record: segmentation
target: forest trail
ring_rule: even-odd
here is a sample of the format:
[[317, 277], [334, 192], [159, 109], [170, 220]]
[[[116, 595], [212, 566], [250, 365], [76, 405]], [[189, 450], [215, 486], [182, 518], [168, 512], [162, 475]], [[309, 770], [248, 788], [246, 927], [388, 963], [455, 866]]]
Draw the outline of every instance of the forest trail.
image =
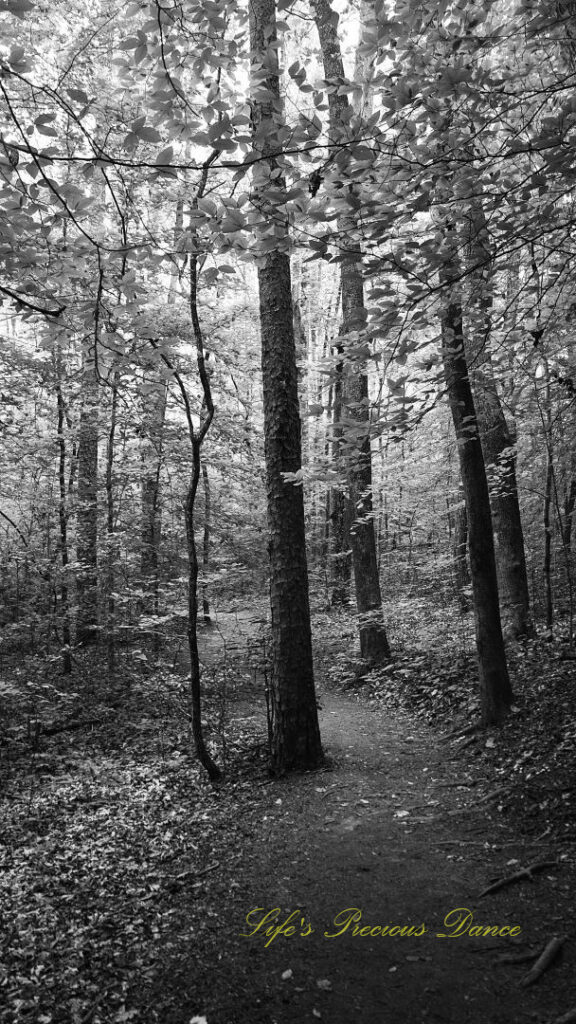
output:
[[[506, 958], [539, 953], [553, 935], [569, 933], [574, 924], [568, 917], [571, 886], [567, 863], [481, 899], [478, 895], [493, 881], [535, 861], [556, 861], [563, 852], [545, 842], [519, 839], [511, 827], [486, 815], [486, 779], [481, 768], [469, 765], [427, 727], [403, 714], [373, 710], [350, 694], [322, 693], [320, 719], [328, 769], [265, 783], [262, 813], [256, 821], [246, 822], [245, 841], [234, 876], [216, 886], [210, 905], [212, 948], [195, 946], [167, 984], [179, 986], [179, 1011], [165, 1016], [166, 1024], [186, 1024], [197, 1016], [211, 1024], [298, 1024], [320, 1020], [332, 1023], [387, 1024], [417, 1021], [465, 1021], [500, 1024], [553, 1020], [576, 1005], [576, 993], [570, 993], [574, 948], [569, 940], [559, 961], [533, 987], [518, 987], [532, 963], [505, 963]], [[520, 927], [515, 937], [438, 937], [438, 933], [455, 930], [444, 925], [445, 916], [460, 907], [473, 912], [473, 924]], [[362, 912], [359, 926], [426, 926], [424, 936], [353, 935], [351, 925], [338, 937], [325, 937], [343, 929], [333, 922], [349, 917], [352, 907]], [[296, 934], [278, 934], [267, 948], [264, 926], [245, 938], [265, 913], [277, 910], [266, 924], [297, 924]], [[259, 718], [263, 711], [241, 704], [241, 715]]]

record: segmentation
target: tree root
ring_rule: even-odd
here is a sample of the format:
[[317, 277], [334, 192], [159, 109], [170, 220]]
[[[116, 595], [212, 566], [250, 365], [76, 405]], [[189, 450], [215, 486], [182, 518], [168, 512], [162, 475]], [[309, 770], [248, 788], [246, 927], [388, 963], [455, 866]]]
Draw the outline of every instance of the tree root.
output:
[[566, 934], [561, 936], [554, 936], [547, 944], [544, 950], [536, 962], [530, 970], [519, 983], [520, 987], [526, 987], [538, 981], [541, 976], [551, 965], [560, 951], [567, 938]]
[[482, 898], [518, 881], [526, 879], [532, 879], [534, 873], [551, 867], [559, 867], [558, 861], [540, 861], [528, 866], [527, 868], [523, 868], [512, 874], [496, 881], [480, 893], [479, 898]]

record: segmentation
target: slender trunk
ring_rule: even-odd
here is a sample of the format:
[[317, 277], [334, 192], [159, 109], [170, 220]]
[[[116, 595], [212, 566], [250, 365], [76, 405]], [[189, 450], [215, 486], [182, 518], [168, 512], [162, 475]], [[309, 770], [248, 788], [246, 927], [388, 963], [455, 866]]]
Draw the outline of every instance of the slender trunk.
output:
[[[351, 566], [350, 533], [350, 506], [342, 487], [332, 487], [329, 492], [329, 577], [330, 607], [347, 606], [350, 600]], [[343, 364], [340, 357], [337, 363], [333, 382], [332, 429], [332, 461], [334, 468], [342, 465], [342, 386]], [[341, 356], [342, 350], [339, 345], [336, 352]]]
[[544, 362], [545, 372], [545, 397], [546, 405], [544, 413], [546, 438], [546, 473], [543, 516], [544, 540], [544, 550], [543, 571], [545, 594], [545, 619], [549, 637], [552, 638], [553, 622], [553, 599], [551, 570], [552, 552], [552, 519], [551, 515], [554, 481], [554, 458], [552, 432], [552, 416], [550, 378], [548, 364], [546, 358]]
[[[199, 428], [195, 432], [191, 416], [189, 403], [181, 377], [177, 376], [181, 389], [186, 396], [186, 407], [193, 462], [191, 476], [185, 502], [185, 515], [188, 557], [189, 561], [188, 580], [188, 637], [191, 669], [190, 686], [192, 717], [192, 728], [197, 755], [212, 781], [218, 781], [222, 773], [212, 758], [205, 744], [202, 720], [201, 672], [198, 645], [198, 575], [199, 571], [195, 532], [195, 503], [201, 472], [201, 447], [214, 415], [214, 408], [209, 379], [206, 367], [203, 336], [198, 313], [197, 298], [198, 276], [198, 251], [190, 254], [190, 310], [196, 349], [196, 358], [203, 394], [203, 402]], [[205, 166], [196, 199], [200, 198], [207, 181], [208, 165]]]
[[77, 642], [84, 646], [98, 643], [98, 580], [97, 557], [98, 522], [98, 420], [99, 392], [92, 353], [84, 353], [82, 378], [83, 388], [83, 402], [80, 416], [77, 472], [77, 558], [79, 565], [77, 577], [78, 606], [77, 627]]
[[206, 626], [211, 624], [210, 606], [207, 594], [207, 586], [206, 579], [209, 567], [210, 551], [210, 530], [211, 508], [211, 495], [208, 468], [205, 462], [202, 462], [202, 475], [204, 494], [204, 515], [202, 571], [202, 591], [203, 619]]
[[[391, 657], [382, 615], [382, 604], [377, 559], [373, 510], [369, 396], [367, 362], [370, 355], [369, 341], [365, 335], [367, 314], [365, 309], [361, 249], [355, 244], [356, 226], [353, 214], [341, 214], [336, 221], [340, 237], [347, 240], [341, 264], [342, 312], [341, 343], [344, 359], [342, 382], [342, 412], [349, 426], [348, 436], [343, 438], [343, 449], [347, 471], [348, 489], [353, 521], [350, 530], [350, 539], [359, 625], [361, 657], [372, 664]], [[346, 80], [338, 34], [338, 17], [327, 0], [313, 0], [312, 4], [321, 48], [325, 79], [333, 85]], [[333, 87], [328, 94], [329, 113], [332, 142], [347, 141], [351, 111], [347, 98]], [[353, 358], [350, 350], [353, 345], [355, 353]]]
[[158, 361], [149, 360], [144, 368], [146, 392], [144, 400], [142, 438], [141, 513], [140, 566], [144, 596], [142, 602], [142, 609], [146, 614], [158, 615], [158, 560], [161, 528], [160, 519], [160, 478], [163, 454], [163, 436], [167, 395], [166, 384], [159, 373]]
[[70, 674], [72, 670], [71, 651], [71, 634], [68, 577], [69, 554], [68, 533], [68, 509], [66, 477], [66, 464], [67, 458], [65, 432], [66, 421], [64, 400], [61, 387], [62, 375], [61, 355], [59, 347], [57, 351], [56, 384], [58, 419], [57, 431], [59, 455], [58, 464], [59, 501], [58, 510], [59, 514], [60, 552], [62, 571], [60, 590], [60, 598], [62, 613], [62, 669], [64, 674]]
[[476, 269], [471, 276], [471, 286], [469, 322], [465, 337], [466, 351], [484, 455], [488, 474], [501, 612], [507, 634], [514, 638], [533, 634], [529, 603], [529, 593], [523, 534], [516, 476], [516, 443], [505, 417], [498, 389], [491, 349], [491, 333], [492, 283], [489, 270], [490, 248], [481, 197], [471, 200], [467, 227], [469, 257]]
[[108, 669], [111, 675], [114, 671], [115, 665], [115, 565], [117, 553], [115, 530], [114, 483], [113, 476], [115, 444], [115, 438], [117, 423], [119, 372], [116, 368], [112, 375], [112, 391], [111, 414], [106, 456], [106, 500], [107, 564], [107, 623], [106, 636]]
[[288, 236], [285, 210], [266, 201], [272, 179], [276, 196], [286, 185], [272, 153], [281, 150], [280, 134], [283, 121], [279, 87], [275, 0], [252, 0], [250, 7], [250, 30], [252, 69], [252, 112], [254, 149], [263, 159], [254, 167], [253, 188], [254, 202], [262, 217], [258, 227], [259, 267], [258, 271], [262, 358], [266, 476], [271, 574], [270, 593], [272, 626], [272, 763], [276, 772], [317, 767], [322, 755], [314, 686], [302, 487], [284, 478], [284, 473], [297, 474], [301, 472], [301, 440]]
[[485, 726], [499, 723], [508, 711], [512, 698], [501, 626], [489, 494], [477, 419], [466, 360], [462, 321], [462, 308], [456, 285], [457, 275], [454, 265], [448, 261], [441, 272], [447, 291], [442, 317], [442, 350], [445, 376], [458, 447], [461, 475], [468, 520], [468, 544], [472, 585], [480, 679], [481, 718]]

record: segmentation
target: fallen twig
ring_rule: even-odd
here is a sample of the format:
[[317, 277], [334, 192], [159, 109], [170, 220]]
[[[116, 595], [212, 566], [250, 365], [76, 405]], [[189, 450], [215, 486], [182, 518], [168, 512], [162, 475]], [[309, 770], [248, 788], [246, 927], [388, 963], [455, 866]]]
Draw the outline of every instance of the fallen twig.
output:
[[481, 723], [477, 721], [470, 724], [462, 728], [458, 726], [439, 740], [442, 742], [446, 742], [466, 736], [474, 732], [480, 731], [482, 727]]
[[480, 804], [487, 802], [509, 791], [511, 787], [508, 785], [504, 785], [483, 796], [478, 799], [477, 803]]
[[500, 879], [492, 884], [479, 894], [480, 898], [497, 891], [517, 881], [523, 880], [527, 878], [532, 879], [534, 872], [540, 871], [550, 867], [555, 867], [559, 866], [557, 861], [545, 861], [541, 862], [536, 862], [526, 868], [522, 868], [510, 875]]
[[477, 785], [479, 780], [471, 780], [473, 781], [463, 782], [440, 783], [434, 788], [438, 789], [451, 788], [469, 788]]
[[458, 753], [477, 742], [479, 738], [475, 733], [470, 736], [462, 743], [458, 747]]
[[567, 938], [566, 934], [561, 936], [555, 936], [549, 941], [541, 955], [531, 969], [519, 983], [520, 987], [526, 987], [536, 982], [552, 963], [561, 949]]

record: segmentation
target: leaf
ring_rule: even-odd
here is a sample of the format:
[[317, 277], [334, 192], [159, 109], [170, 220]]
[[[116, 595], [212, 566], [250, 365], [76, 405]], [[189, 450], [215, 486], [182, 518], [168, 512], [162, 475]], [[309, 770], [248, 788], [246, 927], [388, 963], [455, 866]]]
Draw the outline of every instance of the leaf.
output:
[[171, 164], [173, 157], [173, 146], [168, 146], [160, 152], [156, 158], [155, 164]]
[[161, 134], [153, 127], [144, 125], [143, 127], [133, 128], [134, 134], [143, 141], [153, 142], [157, 142], [161, 140]]
[[71, 88], [66, 90], [69, 97], [76, 102], [85, 104], [89, 103], [89, 99], [86, 93], [82, 90], [74, 88]]
[[135, 37], [131, 37], [127, 39], [122, 41], [118, 45], [118, 50], [134, 50], [141, 45], [141, 40]]
[[52, 137], [58, 137], [58, 132], [54, 129], [45, 125], [41, 124], [36, 124], [36, 130], [42, 135]]

